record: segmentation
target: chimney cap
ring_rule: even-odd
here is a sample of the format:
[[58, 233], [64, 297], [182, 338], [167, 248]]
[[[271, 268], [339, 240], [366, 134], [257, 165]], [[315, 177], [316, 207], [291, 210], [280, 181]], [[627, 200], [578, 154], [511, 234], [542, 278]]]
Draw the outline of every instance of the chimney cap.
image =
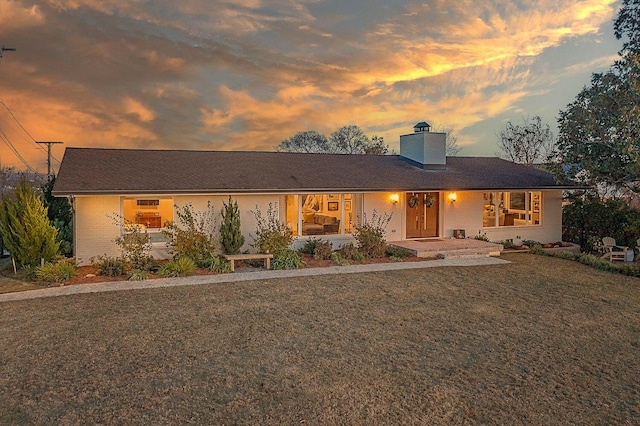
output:
[[423, 121], [418, 123], [414, 126], [414, 131], [415, 133], [422, 132], [429, 132], [431, 127], [427, 122]]

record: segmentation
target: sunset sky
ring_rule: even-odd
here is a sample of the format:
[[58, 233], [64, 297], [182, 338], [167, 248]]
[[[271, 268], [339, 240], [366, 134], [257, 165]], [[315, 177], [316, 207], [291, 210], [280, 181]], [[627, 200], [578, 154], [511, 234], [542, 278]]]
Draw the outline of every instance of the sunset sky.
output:
[[524, 117], [538, 115], [555, 129], [558, 111], [572, 101], [594, 72], [606, 70], [613, 62], [622, 43], [614, 38], [612, 24], [621, 2], [608, 0], [475, 1], [323, 0], [128, 0], [0, 0], [0, 45], [17, 48], [17, 52], [5, 52], [0, 62], [0, 137], [0, 164], [25, 168], [6, 143], [7, 139], [34, 168], [46, 173], [46, 154], [18, 127], [9, 110], [36, 141], [64, 141], [52, 151], [60, 161], [65, 147], [102, 147], [227, 150], [269, 150], [298, 131], [315, 130], [328, 135], [343, 125], [358, 124], [368, 136], [381, 136], [397, 152], [400, 134], [411, 133], [413, 124], [425, 120], [437, 127], [454, 128], [464, 156], [493, 156], [497, 150], [497, 135], [507, 121], [521, 122]]

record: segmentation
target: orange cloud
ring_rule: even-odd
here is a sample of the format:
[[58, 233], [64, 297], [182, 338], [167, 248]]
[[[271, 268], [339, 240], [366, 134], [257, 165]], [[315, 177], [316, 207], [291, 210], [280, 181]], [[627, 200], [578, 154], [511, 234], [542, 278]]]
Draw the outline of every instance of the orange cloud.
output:
[[10, 0], [0, 0], [0, 28], [5, 31], [17, 28], [23, 28], [42, 24], [44, 20], [42, 13], [37, 5], [27, 7], [23, 7], [17, 2]]

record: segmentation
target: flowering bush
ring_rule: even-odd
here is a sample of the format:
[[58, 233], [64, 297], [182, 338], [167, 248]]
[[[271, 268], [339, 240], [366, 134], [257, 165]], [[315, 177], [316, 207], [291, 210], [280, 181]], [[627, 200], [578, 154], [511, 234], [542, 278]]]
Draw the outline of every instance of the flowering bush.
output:
[[267, 218], [263, 217], [261, 211], [257, 205], [253, 212], [256, 220], [257, 227], [255, 236], [251, 235], [254, 240], [253, 247], [264, 253], [275, 253], [289, 248], [293, 242], [293, 237], [291, 228], [286, 224], [279, 220], [277, 207], [270, 203], [267, 212]]
[[384, 256], [386, 247], [385, 232], [386, 227], [392, 218], [392, 214], [383, 213], [382, 215], [378, 215], [377, 211], [373, 210], [370, 220], [364, 215], [363, 221], [361, 225], [355, 227], [354, 237], [358, 243], [358, 250], [369, 258], [379, 258]]

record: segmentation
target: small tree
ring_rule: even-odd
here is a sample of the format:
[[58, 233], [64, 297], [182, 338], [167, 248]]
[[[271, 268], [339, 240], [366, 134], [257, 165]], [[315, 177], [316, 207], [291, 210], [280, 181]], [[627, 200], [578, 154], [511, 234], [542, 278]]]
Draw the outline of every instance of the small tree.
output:
[[39, 265], [42, 258], [46, 263], [54, 258], [60, 245], [56, 241], [57, 229], [51, 225], [47, 216], [47, 209], [28, 182], [23, 179], [16, 189], [15, 193], [4, 198], [0, 206], [0, 231], [5, 245], [17, 263], [22, 267], [34, 267]]
[[237, 254], [244, 243], [245, 239], [241, 231], [241, 227], [240, 214], [237, 202], [229, 196], [229, 200], [228, 204], [223, 202], [223, 207], [221, 211], [222, 221], [220, 228], [220, 240], [223, 252], [226, 254]]

